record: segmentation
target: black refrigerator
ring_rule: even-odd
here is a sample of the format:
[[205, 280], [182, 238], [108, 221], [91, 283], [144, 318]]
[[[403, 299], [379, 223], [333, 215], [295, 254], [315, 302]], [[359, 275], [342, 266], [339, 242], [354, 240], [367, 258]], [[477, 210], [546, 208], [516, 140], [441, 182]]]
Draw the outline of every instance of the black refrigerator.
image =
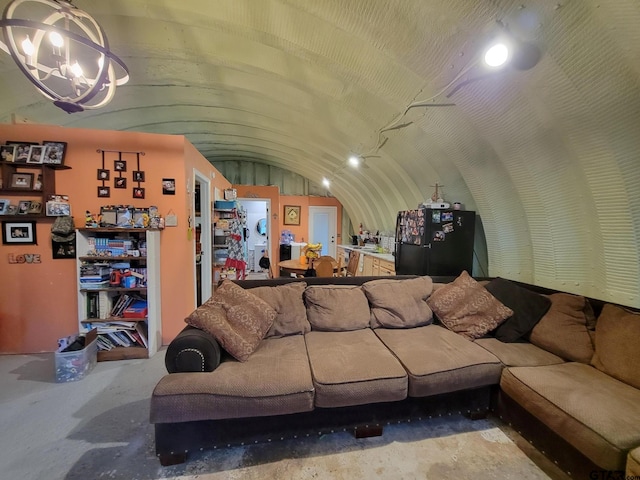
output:
[[472, 276], [475, 221], [475, 211], [449, 210], [422, 208], [414, 210], [400, 211], [397, 216], [395, 242], [395, 271], [397, 275], [457, 276], [465, 269]]

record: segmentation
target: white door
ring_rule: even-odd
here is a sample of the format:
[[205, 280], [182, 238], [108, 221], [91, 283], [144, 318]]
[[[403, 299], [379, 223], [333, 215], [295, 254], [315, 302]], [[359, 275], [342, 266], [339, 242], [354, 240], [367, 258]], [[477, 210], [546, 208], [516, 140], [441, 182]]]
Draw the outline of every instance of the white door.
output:
[[309, 207], [309, 243], [322, 243], [322, 255], [329, 255], [336, 258], [336, 245], [337, 223], [337, 207]]
[[[189, 192], [192, 199], [190, 214], [192, 218], [190, 227], [193, 228], [193, 236], [195, 237], [196, 225], [200, 226], [200, 234], [201, 254], [199, 263], [195, 252], [195, 241], [193, 242], [195, 267], [194, 271], [195, 297], [195, 303], [197, 307], [210, 298], [212, 294], [212, 242], [211, 233], [212, 229], [211, 200], [210, 194], [211, 186], [211, 181], [206, 175], [194, 169], [193, 174], [193, 179], [194, 191]], [[199, 205], [195, 204], [196, 200], [195, 189], [195, 184], [199, 184]], [[199, 211], [199, 215], [195, 214]]]

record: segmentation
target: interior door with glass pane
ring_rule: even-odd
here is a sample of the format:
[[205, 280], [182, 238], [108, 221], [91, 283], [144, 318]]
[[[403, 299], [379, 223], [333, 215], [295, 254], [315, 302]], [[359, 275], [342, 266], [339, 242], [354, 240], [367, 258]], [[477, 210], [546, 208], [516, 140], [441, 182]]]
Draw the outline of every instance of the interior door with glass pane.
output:
[[336, 258], [336, 245], [337, 223], [337, 207], [309, 207], [309, 234], [308, 243], [322, 243], [321, 255], [329, 255]]

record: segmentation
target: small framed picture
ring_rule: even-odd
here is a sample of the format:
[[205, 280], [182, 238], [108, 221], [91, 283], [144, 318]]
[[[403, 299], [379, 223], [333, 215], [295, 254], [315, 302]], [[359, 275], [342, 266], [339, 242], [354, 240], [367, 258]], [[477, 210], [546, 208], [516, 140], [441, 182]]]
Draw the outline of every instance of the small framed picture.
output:
[[137, 188], [133, 188], [133, 196], [134, 198], [143, 199], [145, 198], [145, 190], [144, 188], [136, 187]]
[[4, 145], [0, 146], [0, 157], [2, 161], [9, 162], [14, 162], [16, 146], [14, 145]]
[[175, 195], [176, 186], [175, 181], [175, 179], [163, 178], [162, 180], [163, 194], [166, 195]]
[[18, 212], [18, 206], [14, 204], [11, 204], [7, 206], [5, 215], [16, 215]]
[[99, 197], [106, 198], [110, 197], [110, 187], [106, 186], [98, 186], [97, 189], [97, 196]]
[[107, 181], [110, 179], [110, 170], [106, 169], [98, 169], [97, 172], [97, 178], [98, 180]]
[[32, 145], [30, 148], [29, 155], [26, 163], [35, 164], [43, 164], [43, 157], [45, 153], [47, 147], [40, 145]]
[[71, 216], [71, 207], [69, 203], [64, 202], [48, 201], [46, 204], [46, 216]]
[[59, 165], [63, 165], [67, 147], [67, 142], [51, 141], [43, 141], [43, 146], [45, 146], [46, 150], [42, 159], [42, 163], [48, 164]]
[[23, 214], [27, 214], [29, 211], [30, 206], [32, 201], [24, 200], [23, 201], [19, 201], [18, 208], [18, 214], [22, 215]]
[[10, 200], [8, 199], [0, 199], [0, 215], [4, 215], [7, 214], [8, 208], [10, 205]]
[[109, 227], [116, 226], [117, 222], [116, 208], [112, 206], [102, 206], [100, 210], [101, 221], [100, 225], [104, 227]]
[[127, 178], [125, 177], [115, 177], [114, 180], [114, 188], [125, 189], [127, 186]]
[[284, 208], [284, 214], [283, 225], [300, 225], [300, 215], [301, 207], [297, 206], [285, 205]]
[[127, 170], [127, 162], [123, 160], [115, 160], [114, 163], [114, 170], [118, 172], [126, 172]]
[[30, 222], [2, 222], [2, 236], [3, 244], [7, 245], [10, 244], [37, 244], [36, 237], [36, 223], [32, 221]]
[[17, 173], [13, 173], [11, 179], [11, 188], [26, 189], [32, 189], [34, 174], [32, 173], [27, 173], [19, 172]]
[[138, 182], [145, 182], [145, 172], [143, 171], [133, 171], [133, 181]]
[[29, 207], [28, 214], [38, 214], [42, 213], [42, 203], [38, 201], [31, 201]]
[[29, 154], [32, 144], [27, 142], [23, 143], [15, 143], [15, 149], [14, 162], [19, 163], [27, 163], [29, 158]]

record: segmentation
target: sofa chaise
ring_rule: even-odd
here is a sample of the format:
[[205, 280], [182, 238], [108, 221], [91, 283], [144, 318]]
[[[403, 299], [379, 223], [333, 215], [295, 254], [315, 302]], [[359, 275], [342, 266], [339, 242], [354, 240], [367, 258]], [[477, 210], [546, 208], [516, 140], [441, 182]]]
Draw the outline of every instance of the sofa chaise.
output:
[[213, 296], [186, 319], [188, 325], [168, 346], [165, 361], [169, 373], [159, 380], [151, 398], [150, 419], [155, 426], [156, 451], [162, 466], [184, 462], [189, 451], [350, 429], [357, 436], [379, 435], [388, 422], [457, 412], [479, 418], [490, 412], [509, 422], [577, 479], [597, 471], [637, 472], [640, 454], [640, 315], [631, 309], [502, 279], [477, 281], [465, 273], [456, 278], [408, 276], [387, 277], [289, 278], [221, 283]]

